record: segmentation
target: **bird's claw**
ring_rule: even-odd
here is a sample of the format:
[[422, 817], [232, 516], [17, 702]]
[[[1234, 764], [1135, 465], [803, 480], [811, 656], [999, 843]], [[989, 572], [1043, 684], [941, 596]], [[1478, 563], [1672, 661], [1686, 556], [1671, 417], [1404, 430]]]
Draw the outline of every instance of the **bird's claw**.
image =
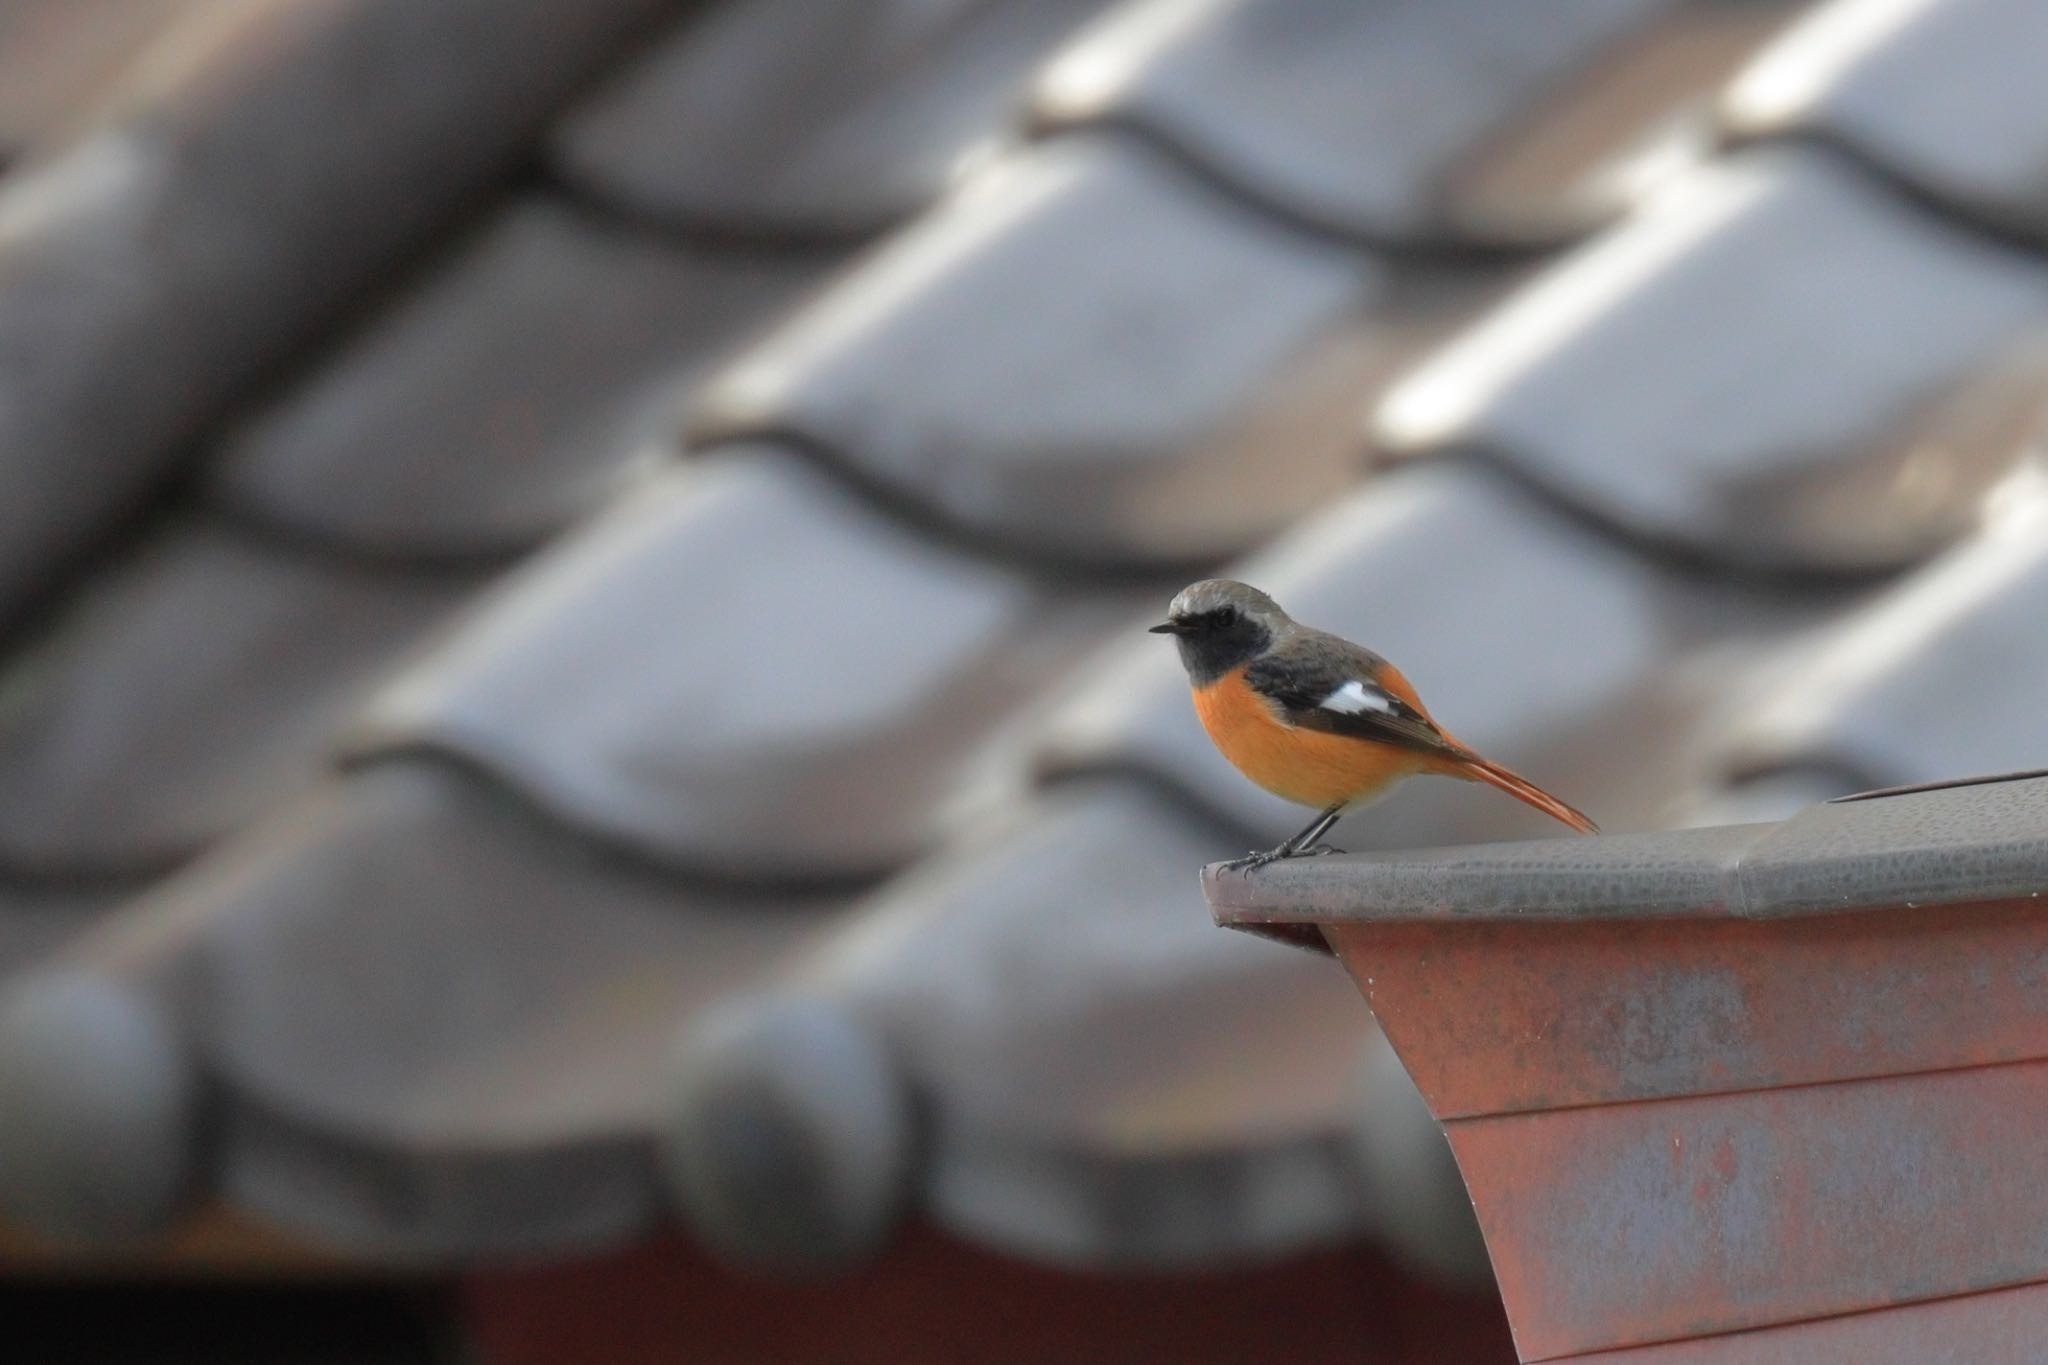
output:
[[1305, 848], [1295, 849], [1284, 846], [1269, 851], [1254, 851], [1242, 857], [1224, 862], [1220, 865], [1223, 870], [1249, 873], [1276, 861], [1302, 857], [1318, 857], [1345, 852], [1327, 843], [1319, 843]]

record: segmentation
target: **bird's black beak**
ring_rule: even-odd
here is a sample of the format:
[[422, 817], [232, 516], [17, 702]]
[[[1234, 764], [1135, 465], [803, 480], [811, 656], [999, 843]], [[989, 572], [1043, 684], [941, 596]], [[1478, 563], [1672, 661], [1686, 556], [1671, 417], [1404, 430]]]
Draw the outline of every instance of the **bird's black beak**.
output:
[[1148, 628], [1148, 633], [1161, 634], [1178, 634], [1178, 628], [1176, 624], [1170, 621]]

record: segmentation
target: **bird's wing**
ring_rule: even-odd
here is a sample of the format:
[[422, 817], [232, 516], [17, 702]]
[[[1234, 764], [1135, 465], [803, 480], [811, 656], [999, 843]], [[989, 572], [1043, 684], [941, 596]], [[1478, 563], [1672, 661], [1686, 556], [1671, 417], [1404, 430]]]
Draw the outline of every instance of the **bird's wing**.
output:
[[1395, 675], [1384, 659], [1366, 649], [1322, 632], [1302, 631], [1251, 664], [1245, 674], [1246, 683], [1274, 704], [1287, 724], [1435, 753], [1463, 753], [1420, 708], [1388, 685]]

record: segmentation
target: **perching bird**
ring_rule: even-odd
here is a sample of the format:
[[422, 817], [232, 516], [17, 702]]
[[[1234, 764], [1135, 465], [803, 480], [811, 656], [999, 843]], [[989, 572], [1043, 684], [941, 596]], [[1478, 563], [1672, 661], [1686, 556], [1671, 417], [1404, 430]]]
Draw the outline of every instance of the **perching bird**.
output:
[[1519, 775], [1464, 746], [1434, 723], [1406, 678], [1381, 656], [1339, 637], [1295, 623], [1268, 595], [1243, 583], [1221, 579], [1196, 582], [1173, 598], [1166, 621], [1150, 631], [1174, 635], [1192, 686], [1195, 708], [1210, 738], [1225, 757], [1256, 784], [1285, 799], [1320, 810], [1304, 830], [1270, 851], [1253, 853], [1223, 866], [1252, 870], [1279, 859], [1338, 851], [1317, 842], [1346, 810], [1373, 801], [1408, 776], [1431, 773], [1490, 784], [1585, 834], [1598, 832], [1590, 818]]

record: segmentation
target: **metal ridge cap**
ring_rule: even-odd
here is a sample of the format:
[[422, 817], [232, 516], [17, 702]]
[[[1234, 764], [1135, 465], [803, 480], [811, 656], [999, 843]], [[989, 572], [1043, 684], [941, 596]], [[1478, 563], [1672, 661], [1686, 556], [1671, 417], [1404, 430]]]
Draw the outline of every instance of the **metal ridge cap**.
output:
[[1248, 875], [1216, 864], [1204, 869], [1201, 879], [1217, 923], [1234, 926], [1301, 921], [1320, 923], [1430, 921], [1478, 919], [1561, 920], [1688, 914], [1722, 907], [1734, 862], [1776, 826], [1746, 825], [1707, 829], [1489, 843], [1291, 860], [1268, 865]]
[[1770, 918], [2033, 897], [2048, 891], [2048, 778], [2022, 774], [1964, 781], [1812, 806], [1783, 822], [1342, 855], [1274, 863], [1248, 876], [1213, 865], [1203, 870], [1202, 885], [1217, 924], [1256, 931], [1270, 925], [1482, 921], [1566, 921], [1677, 918]]

